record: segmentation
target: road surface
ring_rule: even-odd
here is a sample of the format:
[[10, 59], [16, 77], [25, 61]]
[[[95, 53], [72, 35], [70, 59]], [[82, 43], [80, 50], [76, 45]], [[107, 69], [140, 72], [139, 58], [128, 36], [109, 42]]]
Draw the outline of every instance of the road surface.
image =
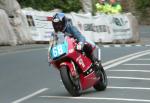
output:
[[[1, 47], [0, 50], [0, 103], [92, 103], [90, 102], [97, 103], [150, 103], [150, 45], [149, 41], [139, 44], [115, 45], [107, 45], [101, 46], [102, 54], [102, 62], [107, 74], [108, 78], [108, 86], [106, 90], [101, 92], [96, 92], [92, 87], [83, 93], [81, 97], [77, 97], [75, 98], [70, 96], [66, 90], [65, 90], [60, 77], [59, 72], [48, 65], [47, 60], [47, 51], [48, 45], [36, 45], [13, 47]], [[149, 38], [150, 32], [144, 26], [141, 30], [142, 38]]]

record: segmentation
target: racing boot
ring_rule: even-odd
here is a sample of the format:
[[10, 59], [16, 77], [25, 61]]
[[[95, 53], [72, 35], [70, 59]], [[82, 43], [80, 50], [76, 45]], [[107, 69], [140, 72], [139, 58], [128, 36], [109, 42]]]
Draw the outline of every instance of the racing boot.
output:
[[95, 73], [96, 77], [100, 77], [101, 73], [101, 64], [99, 63], [101, 63], [97, 58], [92, 55], [88, 58], [90, 58], [93, 64], [92, 65], [93, 69]]

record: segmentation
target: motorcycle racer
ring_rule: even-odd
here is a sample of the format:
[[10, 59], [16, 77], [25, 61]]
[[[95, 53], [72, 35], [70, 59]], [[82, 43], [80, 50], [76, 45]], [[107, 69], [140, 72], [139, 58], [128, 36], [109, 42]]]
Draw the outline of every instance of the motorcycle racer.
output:
[[75, 38], [76, 39], [77, 39], [78, 44], [76, 48], [78, 49], [76, 50], [83, 50], [87, 56], [88, 57], [90, 58], [93, 63], [95, 62], [96, 58], [93, 54], [93, 48], [95, 45], [96, 44], [86, 39], [78, 30], [75, 26], [74, 27], [70, 19], [66, 17], [64, 13], [57, 13], [53, 16], [52, 23], [53, 27], [55, 32], [53, 33], [51, 38], [50, 41], [50, 46], [54, 45], [52, 44], [57, 42], [55, 42], [57, 39], [57, 32], [63, 32], [63, 33], [71, 36]]

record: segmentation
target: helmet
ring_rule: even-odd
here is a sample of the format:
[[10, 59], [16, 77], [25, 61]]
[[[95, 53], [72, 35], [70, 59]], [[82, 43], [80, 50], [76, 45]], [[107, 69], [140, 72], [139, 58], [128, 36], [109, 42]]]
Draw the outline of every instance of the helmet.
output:
[[64, 13], [57, 13], [53, 16], [52, 23], [53, 27], [55, 31], [56, 32], [60, 32], [58, 31], [63, 32], [64, 28], [65, 30], [66, 18]]

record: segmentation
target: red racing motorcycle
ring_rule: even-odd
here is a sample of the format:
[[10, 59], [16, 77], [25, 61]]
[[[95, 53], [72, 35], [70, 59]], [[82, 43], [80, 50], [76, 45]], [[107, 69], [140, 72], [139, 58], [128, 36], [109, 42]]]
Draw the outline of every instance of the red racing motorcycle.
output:
[[[73, 96], [80, 96], [82, 93], [82, 91], [92, 87], [97, 91], [101, 91], [106, 89], [107, 85], [107, 77], [105, 72], [101, 64], [102, 63], [98, 61], [98, 63], [97, 64], [93, 63], [92, 62], [86, 55], [87, 54], [83, 52], [85, 51], [78, 51], [76, 48], [77, 44], [78, 45], [76, 40], [73, 38], [69, 36], [65, 36], [65, 34], [63, 33], [58, 33], [58, 39], [56, 43], [51, 47], [50, 47], [48, 51], [48, 55], [49, 63], [53, 65], [55, 67], [60, 71], [61, 78], [64, 85], [67, 91]], [[95, 49], [94, 47], [93, 49]]]

